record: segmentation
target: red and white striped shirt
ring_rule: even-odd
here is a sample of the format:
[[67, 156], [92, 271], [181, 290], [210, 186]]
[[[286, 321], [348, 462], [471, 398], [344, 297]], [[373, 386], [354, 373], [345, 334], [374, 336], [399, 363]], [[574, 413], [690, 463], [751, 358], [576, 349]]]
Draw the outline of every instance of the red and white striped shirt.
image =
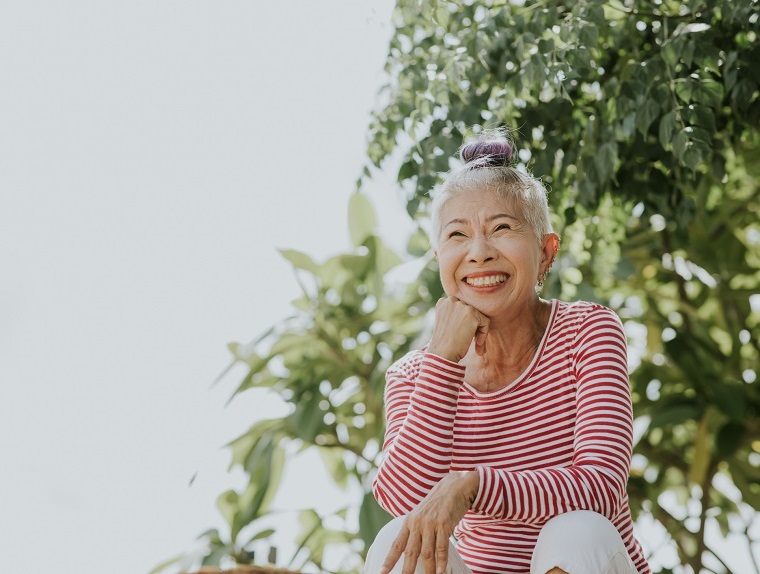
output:
[[625, 335], [619, 318], [609, 309], [598, 304], [579, 302], [571, 304], [553, 300], [550, 320], [535, 357], [524, 373], [508, 387], [494, 392], [478, 392], [464, 381], [465, 367], [425, 351], [412, 351], [389, 368], [385, 393], [386, 428], [383, 459], [372, 488], [380, 505], [395, 516], [408, 514], [446, 474], [452, 471], [479, 471], [480, 488], [472, 506], [455, 530], [458, 551], [474, 573], [529, 573], [531, 555], [541, 528], [550, 518], [572, 510], [592, 510], [605, 516], [617, 527], [639, 574], [651, 572], [635, 537], [626, 490], [632, 452], [632, 406], [628, 380]]

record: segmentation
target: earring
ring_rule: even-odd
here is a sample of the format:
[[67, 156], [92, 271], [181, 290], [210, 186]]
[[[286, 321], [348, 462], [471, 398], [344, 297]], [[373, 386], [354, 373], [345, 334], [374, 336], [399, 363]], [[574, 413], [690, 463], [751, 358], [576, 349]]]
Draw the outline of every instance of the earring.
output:
[[545, 270], [538, 279], [536, 286], [534, 288], [537, 294], [540, 294], [543, 288], [544, 284], [549, 272], [549, 269]]
[[555, 254], [546, 270], [540, 275], [537, 281], [535, 288], [536, 294], [540, 294], [543, 288], [544, 284], [549, 272], [553, 265], [556, 255]]

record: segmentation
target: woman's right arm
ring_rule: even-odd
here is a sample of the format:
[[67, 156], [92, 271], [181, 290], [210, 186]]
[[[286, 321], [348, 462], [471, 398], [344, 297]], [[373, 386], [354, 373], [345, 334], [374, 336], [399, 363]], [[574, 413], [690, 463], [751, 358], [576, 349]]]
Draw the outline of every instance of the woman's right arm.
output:
[[393, 365], [386, 374], [385, 404], [386, 410], [386, 430], [383, 448], [384, 455], [373, 484], [374, 495], [379, 504], [394, 516], [409, 514], [442, 478], [449, 474], [453, 447], [453, 428], [459, 391], [466, 368], [438, 355], [418, 351], [408, 355]]

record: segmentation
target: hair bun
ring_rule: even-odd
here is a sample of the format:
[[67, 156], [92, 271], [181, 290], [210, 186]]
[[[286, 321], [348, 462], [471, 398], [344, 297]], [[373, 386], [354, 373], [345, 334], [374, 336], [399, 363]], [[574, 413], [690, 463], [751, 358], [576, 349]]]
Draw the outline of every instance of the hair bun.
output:
[[513, 147], [509, 141], [493, 139], [480, 139], [468, 143], [463, 146], [460, 153], [462, 160], [473, 167], [502, 167], [510, 165], [514, 151]]

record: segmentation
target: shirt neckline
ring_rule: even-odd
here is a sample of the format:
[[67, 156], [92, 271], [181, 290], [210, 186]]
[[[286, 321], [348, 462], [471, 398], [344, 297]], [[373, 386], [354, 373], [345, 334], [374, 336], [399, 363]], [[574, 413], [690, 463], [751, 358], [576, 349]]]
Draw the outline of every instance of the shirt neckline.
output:
[[511, 393], [526, 380], [529, 379], [543, 355], [550, 331], [552, 331], [556, 316], [559, 302], [556, 298], [550, 300], [551, 305], [550, 316], [538, 347], [529, 365], [511, 384], [504, 388], [493, 391], [478, 391], [464, 380], [462, 384], [468, 393], [478, 398], [488, 399], [492, 399], [501, 395]]

